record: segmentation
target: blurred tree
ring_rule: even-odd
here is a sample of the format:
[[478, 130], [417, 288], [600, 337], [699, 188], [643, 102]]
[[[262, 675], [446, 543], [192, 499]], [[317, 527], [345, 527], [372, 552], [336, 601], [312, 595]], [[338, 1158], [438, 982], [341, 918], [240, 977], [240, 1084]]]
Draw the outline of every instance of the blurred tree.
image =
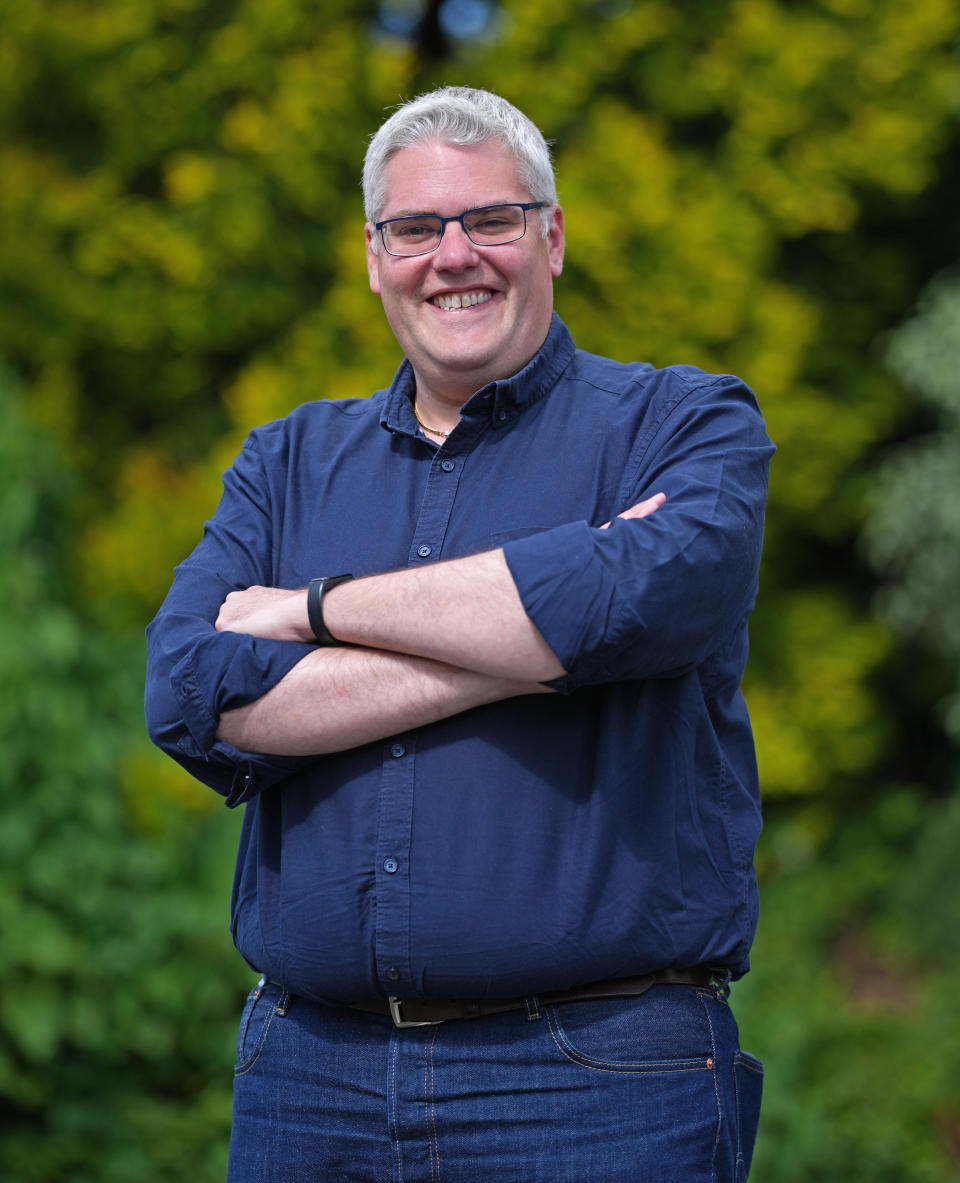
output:
[[[759, 1177], [786, 1183], [811, 1179], [951, 1181], [960, 1179], [960, 1038], [955, 1020], [960, 970], [960, 872], [956, 855], [960, 839], [960, 781], [955, 750], [938, 784], [875, 785], [862, 816], [845, 813], [840, 830], [802, 812], [774, 829], [781, 874], [765, 891], [765, 921], [755, 953], [765, 972], [747, 979], [738, 991], [739, 1008], [771, 1050], [777, 1068], [769, 1080], [756, 1167]], [[892, 626], [913, 642], [898, 663], [911, 690], [924, 678], [947, 692], [943, 720], [955, 745], [960, 744], [960, 620], [956, 591], [960, 580], [960, 277], [954, 269], [940, 276], [923, 291], [915, 315], [886, 337], [882, 354], [916, 400], [922, 431], [890, 451], [874, 473], [863, 547], [886, 581], [876, 598]], [[821, 858], [812, 864], [803, 856], [804, 839], [819, 826]], [[922, 672], [910, 677], [909, 663]]]
[[893, 450], [879, 467], [864, 539], [866, 551], [886, 580], [878, 596], [879, 607], [895, 627], [943, 663], [944, 671], [940, 716], [953, 745], [953, 775], [922, 830], [900, 902], [912, 919], [909, 931], [911, 946], [932, 964], [956, 963], [960, 928], [960, 866], [955, 854], [960, 845], [960, 713], [960, 478], [960, 273], [955, 267], [937, 277], [921, 294], [915, 314], [886, 338], [885, 357], [926, 414], [926, 430]]
[[59, 448], [26, 420], [7, 373], [0, 374], [0, 545], [5, 560], [0, 569], [0, 693], [4, 759], [0, 768], [0, 925], [8, 987], [0, 995], [0, 1173], [10, 1183], [129, 1183], [164, 1178], [222, 1179], [229, 1125], [230, 1056], [235, 1018], [247, 977], [227, 944], [227, 887], [237, 827], [211, 809], [175, 766], [139, 746], [142, 644], [80, 623], [61, 560], [73, 542], [69, 509], [74, 477]]
[[763, 890], [761, 928], [753, 956], [758, 969], [734, 987], [734, 1006], [751, 1047], [767, 1060], [763, 1112], [751, 1179], [757, 1183], [958, 1183], [960, 1179], [960, 1089], [955, 1071], [960, 1060], [960, 1032], [955, 1021], [960, 953], [956, 941], [956, 887], [956, 849], [960, 810], [951, 806], [951, 816], [914, 787], [878, 786], [872, 805], [832, 834], [815, 863], [802, 856], [810, 818], [773, 827], [784, 869]]
[[889, 336], [886, 352], [890, 365], [927, 414], [929, 429], [893, 451], [880, 467], [864, 538], [867, 553], [886, 581], [878, 599], [882, 613], [902, 632], [923, 642], [929, 649], [951, 663], [953, 691], [945, 706], [945, 722], [952, 739], [960, 746], [960, 582], [960, 272], [954, 270], [940, 276], [922, 292], [916, 315]]

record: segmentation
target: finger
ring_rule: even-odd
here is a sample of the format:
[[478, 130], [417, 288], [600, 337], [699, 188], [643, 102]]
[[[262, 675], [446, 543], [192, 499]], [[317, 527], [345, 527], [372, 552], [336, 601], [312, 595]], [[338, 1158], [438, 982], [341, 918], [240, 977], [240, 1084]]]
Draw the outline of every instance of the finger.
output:
[[[659, 492], [649, 498], [630, 507], [617, 517], [627, 519], [636, 519], [648, 516], [655, 512], [667, 499], [666, 494]], [[608, 522], [599, 528], [605, 529], [610, 526], [612, 522]]]
[[665, 493], [659, 492], [632, 507], [619, 516], [631, 518], [640, 518], [648, 516], [656, 511], [667, 499]]
[[246, 595], [246, 590], [236, 590], [228, 593], [219, 610], [215, 625], [216, 631], [230, 631], [231, 627], [242, 616], [244, 599]]

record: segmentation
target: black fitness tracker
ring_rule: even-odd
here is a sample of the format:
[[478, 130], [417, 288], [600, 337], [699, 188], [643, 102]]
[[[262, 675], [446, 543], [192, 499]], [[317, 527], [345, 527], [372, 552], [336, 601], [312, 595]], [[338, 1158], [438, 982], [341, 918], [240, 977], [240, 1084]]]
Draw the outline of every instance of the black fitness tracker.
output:
[[348, 645], [350, 643], [340, 641], [331, 634], [324, 622], [322, 608], [323, 595], [336, 585], [355, 579], [352, 574], [341, 574], [333, 576], [316, 578], [309, 581], [307, 604], [309, 623], [318, 644], [328, 646]]

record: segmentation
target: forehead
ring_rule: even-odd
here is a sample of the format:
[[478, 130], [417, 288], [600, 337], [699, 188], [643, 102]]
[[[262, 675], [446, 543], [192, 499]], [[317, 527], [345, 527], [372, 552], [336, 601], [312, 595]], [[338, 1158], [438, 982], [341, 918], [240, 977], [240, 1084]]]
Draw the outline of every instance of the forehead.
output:
[[385, 199], [381, 218], [421, 212], [458, 213], [466, 208], [503, 202], [530, 200], [530, 194], [519, 182], [517, 167], [511, 152], [496, 140], [472, 145], [452, 145], [433, 139], [398, 150], [384, 167]]

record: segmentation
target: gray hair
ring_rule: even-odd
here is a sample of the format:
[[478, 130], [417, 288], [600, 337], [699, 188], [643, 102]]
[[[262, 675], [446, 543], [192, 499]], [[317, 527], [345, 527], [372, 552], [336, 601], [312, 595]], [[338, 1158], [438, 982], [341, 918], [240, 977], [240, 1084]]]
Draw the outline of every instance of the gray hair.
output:
[[[431, 138], [453, 145], [471, 145], [493, 140], [499, 141], [514, 155], [520, 180], [535, 201], [543, 201], [554, 207], [557, 202], [556, 183], [548, 143], [534, 123], [505, 99], [485, 90], [450, 86], [425, 93], [399, 107], [381, 126], [372, 138], [366, 154], [363, 169], [363, 192], [366, 218], [373, 223], [379, 220], [385, 203], [384, 169], [391, 157], [403, 148]], [[551, 209], [539, 210], [542, 236], [546, 237], [549, 229]]]

